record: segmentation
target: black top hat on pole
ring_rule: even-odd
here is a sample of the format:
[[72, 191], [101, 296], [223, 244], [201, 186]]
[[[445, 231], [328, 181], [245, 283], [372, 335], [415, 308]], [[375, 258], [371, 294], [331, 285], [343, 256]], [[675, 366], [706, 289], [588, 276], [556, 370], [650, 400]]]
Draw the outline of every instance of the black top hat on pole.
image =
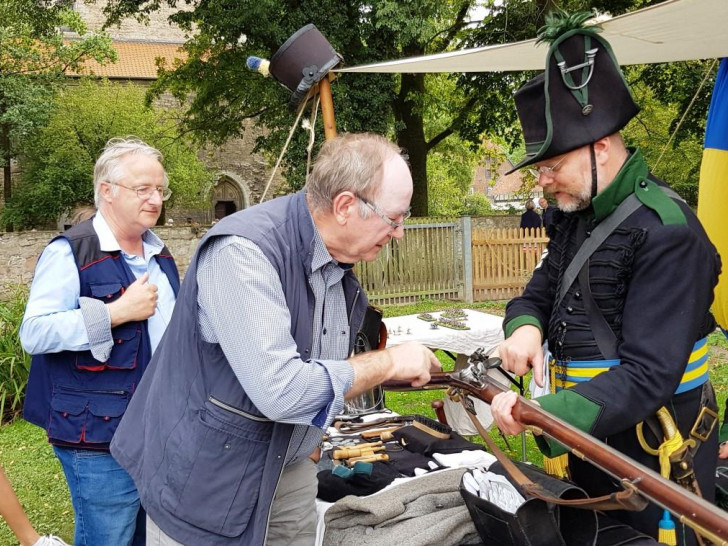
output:
[[593, 14], [579, 14], [570, 17], [562, 12], [547, 16], [547, 26], [541, 30], [539, 40], [552, 42], [546, 58], [545, 71], [523, 85], [514, 96], [526, 146], [526, 157], [509, 172], [569, 152], [621, 130], [639, 111], [608, 42], [598, 35], [600, 28], [596, 26], [583, 27], [583, 22]]
[[293, 108], [297, 107], [306, 96], [312, 87], [327, 76], [328, 72], [344, 59], [338, 54], [320, 31], [312, 24], [308, 24], [297, 31], [278, 49], [271, 59], [269, 70], [271, 75], [286, 87], [293, 92], [289, 105]]

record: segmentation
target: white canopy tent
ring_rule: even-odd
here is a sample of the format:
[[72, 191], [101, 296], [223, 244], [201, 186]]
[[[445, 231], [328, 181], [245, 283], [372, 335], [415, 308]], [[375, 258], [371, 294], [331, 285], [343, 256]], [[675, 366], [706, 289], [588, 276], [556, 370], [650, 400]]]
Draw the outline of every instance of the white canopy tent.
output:
[[[601, 23], [603, 30], [602, 36], [610, 43], [617, 59], [624, 65], [680, 61], [711, 58], [728, 57], [728, 0], [669, 0], [658, 5], [622, 15]], [[537, 44], [533, 40], [463, 50], [339, 69], [336, 72], [405, 73], [473, 72], [543, 70], [548, 48], [547, 44]]]

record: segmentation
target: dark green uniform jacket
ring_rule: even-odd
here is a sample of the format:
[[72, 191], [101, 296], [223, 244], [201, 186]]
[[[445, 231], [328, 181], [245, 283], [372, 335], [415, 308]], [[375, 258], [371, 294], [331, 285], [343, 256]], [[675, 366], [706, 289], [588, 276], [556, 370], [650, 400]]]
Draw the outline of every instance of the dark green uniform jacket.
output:
[[[553, 304], [565, 270], [578, 248], [577, 233], [586, 238], [595, 226], [609, 216], [624, 199], [634, 192], [643, 205], [619, 225], [591, 256], [589, 263], [589, 285], [595, 301], [618, 340], [617, 351], [621, 363], [589, 381], [538, 399], [544, 408], [659, 473], [658, 458], [647, 454], [638, 444], [634, 425], [653, 415], [660, 406], [668, 406], [686, 439], [699, 411], [701, 387], [675, 395], [695, 342], [714, 331], [716, 325], [709, 310], [720, 270], [720, 258], [693, 212], [685, 203], [666, 196], [658, 187], [664, 183], [651, 178], [640, 152], [633, 151], [613, 182], [597, 196], [586, 210], [569, 214], [558, 211], [546, 258], [534, 273], [522, 296], [508, 303], [504, 327], [507, 336], [524, 323], [537, 325], [548, 339], [549, 349], [558, 361], [604, 359], [596, 343], [584, 306], [583, 290], [577, 278], [556, 309]], [[594, 496], [614, 490], [614, 480], [590, 465], [571, 456], [569, 462], [572, 479]], [[704, 496], [712, 501], [718, 430], [700, 448], [695, 463]], [[662, 511], [655, 505], [640, 513], [614, 512], [619, 519], [655, 537]], [[536, 438], [543, 452], [550, 456], [565, 452], [561, 446]], [[654, 446], [660, 445], [645, 426], [646, 439]], [[679, 543], [684, 545], [681, 528], [678, 524]]]

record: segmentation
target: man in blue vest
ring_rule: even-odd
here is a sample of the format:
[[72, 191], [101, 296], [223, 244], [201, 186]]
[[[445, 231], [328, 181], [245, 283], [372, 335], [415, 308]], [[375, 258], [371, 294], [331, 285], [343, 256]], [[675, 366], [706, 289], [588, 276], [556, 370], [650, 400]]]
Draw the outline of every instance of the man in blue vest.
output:
[[403, 379], [422, 386], [439, 364], [431, 351], [416, 342], [350, 357], [368, 302], [352, 270], [352, 263], [372, 260], [393, 239], [402, 239], [413, 190], [409, 168], [399, 149], [380, 135], [350, 133], [324, 143], [303, 191], [260, 204], [222, 219], [203, 238], [186, 274], [170, 327], [113, 440], [112, 453], [134, 478], [147, 514], [147, 544], [264, 545], [314, 545], [316, 528], [315, 498], [317, 487], [315, 464], [309, 457], [319, 443], [324, 430], [344, 407], [344, 402], [389, 379]]
[[124, 412], [171, 317], [179, 284], [177, 268], [164, 243], [149, 229], [157, 223], [164, 202], [171, 194], [159, 151], [136, 139], [110, 139], [96, 163], [93, 181], [97, 214], [50, 241], [38, 262], [19, 336], [25, 350], [33, 355], [23, 417], [47, 430], [49, 440], [66, 474], [75, 514], [75, 546], [145, 544], [145, 518], [133, 480], [109, 453], [109, 445]]

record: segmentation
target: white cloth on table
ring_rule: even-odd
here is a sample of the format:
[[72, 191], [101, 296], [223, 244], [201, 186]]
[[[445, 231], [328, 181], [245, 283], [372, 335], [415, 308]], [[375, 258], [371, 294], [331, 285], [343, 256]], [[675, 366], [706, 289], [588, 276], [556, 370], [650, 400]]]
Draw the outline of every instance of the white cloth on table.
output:
[[483, 450], [465, 450], [460, 452], [444, 454], [440, 453], [434, 453], [433, 458], [442, 466], [451, 468], [466, 467], [480, 467], [489, 468], [491, 464], [497, 460], [495, 456]]
[[[431, 328], [432, 323], [419, 319], [417, 315], [408, 315], [383, 319], [388, 331], [387, 346], [391, 347], [409, 341], [417, 341], [434, 350], [439, 349], [458, 354], [455, 369], [459, 370], [467, 366], [467, 358], [479, 348], [488, 350], [497, 345], [504, 339], [502, 327], [502, 318], [491, 314], [465, 309], [466, 318], [464, 322], [469, 330], [457, 330], [441, 326], [436, 329]], [[474, 435], [478, 433], [462, 406], [445, 398], [444, 410], [449, 426], [459, 433], [465, 435]], [[477, 417], [483, 427], [487, 429], [493, 422], [489, 405], [479, 400], [473, 400]], [[505, 385], [509, 385], [509, 380], [498, 370], [489, 370], [488, 376]], [[438, 318], [442, 313], [431, 313], [433, 318]]]
[[[463, 321], [469, 330], [457, 330], [441, 326], [432, 330], [431, 323], [417, 318], [416, 314], [397, 317], [385, 318], [384, 322], [388, 330], [387, 343], [388, 347], [404, 343], [408, 341], [417, 341], [432, 349], [440, 349], [460, 354], [469, 355], [479, 348], [490, 348], [503, 341], [502, 317], [466, 309], [467, 318]], [[438, 318], [442, 313], [430, 313], [434, 318]]]

